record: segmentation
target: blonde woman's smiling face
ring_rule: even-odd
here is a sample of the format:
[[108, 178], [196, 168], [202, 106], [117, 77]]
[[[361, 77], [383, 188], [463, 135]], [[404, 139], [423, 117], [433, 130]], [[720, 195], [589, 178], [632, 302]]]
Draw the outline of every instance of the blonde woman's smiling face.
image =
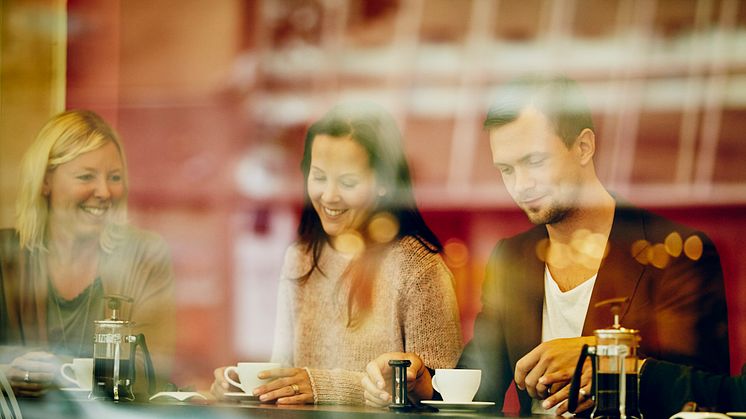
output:
[[309, 198], [320, 219], [324, 230], [330, 238], [331, 244], [335, 247], [335, 239], [345, 232], [358, 231], [370, 216], [376, 202], [376, 175], [370, 166], [368, 154], [364, 147], [349, 137], [334, 137], [326, 135], [317, 135], [312, 144], [310, 169], [307, 184]]
[[86, 235], [99, 234], [114, 208], [124, 196], [125, 190], [123, 175], [123, 162], [117, 147], [113, 142], [109, 142], [102, 147], [80, 155], [68, 162], [61, 164], [47, 174], [44, 181], [43, 191], [49, 201], [50, 222], [57, 228], [61, 227], [77, 235]]

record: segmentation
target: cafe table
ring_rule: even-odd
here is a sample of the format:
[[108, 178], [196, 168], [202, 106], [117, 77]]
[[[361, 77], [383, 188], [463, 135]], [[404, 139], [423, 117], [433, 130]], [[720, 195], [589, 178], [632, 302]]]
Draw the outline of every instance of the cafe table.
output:
[[260, 404], [256, 402], [219, 402], [212, 400], [192, 402], [124, 402], [116, 403], [111, 401], [91, 400], [84, 398], [71, 398], [59, 392], [47, 394], [43, 399], [17, 399], [23, 419], [77, 418], [106, 419], [132, 418], [143, 419], [181, 419], [196, 418], [219, 419], [250, 418], [294, 419], [317, 418], [364, 418], [373, 419], [398, 418], [479, 417], [500, 417], [504, 415], [492, 411], [478, 410], [471, 411], [453, 410], [439, 412], [427, 411], [400, 412], [363, 406], [313, 405], [282, 406], [271, 404]]

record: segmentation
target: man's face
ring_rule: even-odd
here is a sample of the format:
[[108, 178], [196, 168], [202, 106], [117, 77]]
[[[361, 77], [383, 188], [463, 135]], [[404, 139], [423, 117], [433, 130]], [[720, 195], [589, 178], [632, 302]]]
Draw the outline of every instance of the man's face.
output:
[[576, 208], [581, 180], [581, 165], [574, 146], [568, 149], [555, 131], [550, 121], [541, 112], [529, 106], [512, 122], [490, 130], [490, 145], [494, 164], [501, 173], [504, 184], [514, 200], [534, 224], [553, 224], [561, 221]]

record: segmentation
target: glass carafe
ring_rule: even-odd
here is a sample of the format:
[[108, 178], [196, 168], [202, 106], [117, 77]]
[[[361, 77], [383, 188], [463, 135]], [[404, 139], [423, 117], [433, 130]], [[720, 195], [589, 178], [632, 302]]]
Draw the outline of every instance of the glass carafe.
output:
[[616, 299], [611, 301], [615, 319], [614, 325], [606, 329], [595, 329], [596, 345], [592, 346], [584, 345], [572, 380], [568, 402], [568, 409], [572, 412], [576, 410], [581, 376], [586, 357], [590, 357], [593, 370], [592, 388], [591, 392], [595, 405], [591, 418], [642, 418], [639, 408], [639, 396], [637, 366], [638, 361], [637, 354], [640, 338], [638, 330], [624, 328], [619, 325], [618, 309], [613, 306], [623, 300]]
[[95, 326], [93, 355], [94, 359], [92, 397], [109, 399], [116, 401], [131, 401], [135, 400], [134, 386], [136, 379], [136, 349], [140, 346], [143, 351], [149, 391], [152, 395], [155, 384], [153, 367], [143, 334], [134, 335], [132, 331], [134, 324], [128, 320], [120, 319], [119, 315], [122, 301], [131, 303], [131, 298], [115, 295], [105, 297], [108, 301], [107, 305], [111, 312], [111, 317], [107, 319], [94, 321]]

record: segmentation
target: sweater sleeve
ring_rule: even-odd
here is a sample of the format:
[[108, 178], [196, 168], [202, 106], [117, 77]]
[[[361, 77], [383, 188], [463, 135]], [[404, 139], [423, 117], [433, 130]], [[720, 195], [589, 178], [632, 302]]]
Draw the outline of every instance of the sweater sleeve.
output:
[[[299, 274], [303, 269], [307, 269], [308, 262], [302, 256], [298, 257], [298, 250], [291, 249], [286, 256], [283, 276], [278, 293], [278, 305], [277, 326], [272, 361], [294, 364], [294, 358], [293, 349], [294, 341], [295, 285], [287, 277]], [[305, 369], [309, 376], [313, 392], [315, 404], [334, 404], [357, 405], [364, 404], [363, 390], [361, 385], [362, 373], [343, 369], [326, 369], [305, 367]]]
[[318, 369], [306, 368], [309, 375], [314, 395], [314, 403], [319, 404], [337, 404], [360, 405], [365, 403], [361, 381], [363, 377], [363, 373], [339, 369], [327, 370], [329, 369]]
[[291, 279], [281, 278], [278, 288], [277, 303], [276, 321], [271, 361], [279, 363], [285, 366], [289, 366], [294, 365], [293, 346], [294, 339], [293, 312], [293, 294], [292, 290], [293, 284], [290, 283]]
[[310, 262], [306, 253], [302, 249], [297, 243], [288, 247], [284, 255], [277, 295], [276, 318], [271, 361], [279, 363], [285, 366], [294, 366], [295, 362], [294, 346], [295, 338], [295, 316], [298, 279], [310, 269]]
[[400, 302], [402, 315], [401, 324], [404, 334], [404, 351], [418, 354], [428, 368], [432, 369], [441, 368], [455, 368], [462, 349], [462, 339], [458, 308], [453, 282], [453, 277], [440, 256], [431, 254], [426, 257], [425, 261], [408, 281], [408, 285]]

